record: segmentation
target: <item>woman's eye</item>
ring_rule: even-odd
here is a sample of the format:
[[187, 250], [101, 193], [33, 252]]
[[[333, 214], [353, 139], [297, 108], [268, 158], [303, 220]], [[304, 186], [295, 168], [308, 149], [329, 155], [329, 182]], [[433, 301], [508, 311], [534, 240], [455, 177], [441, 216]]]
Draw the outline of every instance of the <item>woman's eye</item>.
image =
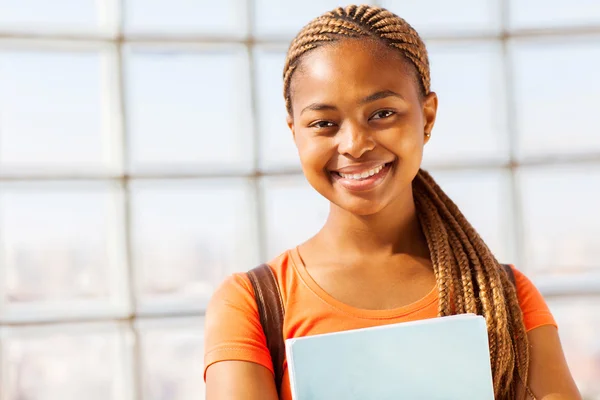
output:
[[332, 122], [328, 121], [318, 121], [310, 125], [310, 127], [319, 128], [329, 128], [334, 126], [334, 124]]
[[387, 118], [394, 114], [394, 112], [389, 110], [381, 110], [383, 111], [379, 111], [373, 115], [372, 119], [382, 119]]

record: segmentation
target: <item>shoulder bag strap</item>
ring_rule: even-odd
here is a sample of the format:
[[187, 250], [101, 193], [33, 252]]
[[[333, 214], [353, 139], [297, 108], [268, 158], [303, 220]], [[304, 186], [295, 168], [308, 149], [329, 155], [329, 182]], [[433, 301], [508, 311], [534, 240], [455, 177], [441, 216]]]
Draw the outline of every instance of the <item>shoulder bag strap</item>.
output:
[[253, 287], [261, 323], [266, 339], [267, 344], [271, 357], [275, 374], [275, 381], [278, 392], [280, 392], [283, 375], [283, 365], [285, 357], [285, 346], [283, 334], [284, 308], [278, 284], [271, 268], [267, 264], [263, 264], [247, 272], [248, 276]]

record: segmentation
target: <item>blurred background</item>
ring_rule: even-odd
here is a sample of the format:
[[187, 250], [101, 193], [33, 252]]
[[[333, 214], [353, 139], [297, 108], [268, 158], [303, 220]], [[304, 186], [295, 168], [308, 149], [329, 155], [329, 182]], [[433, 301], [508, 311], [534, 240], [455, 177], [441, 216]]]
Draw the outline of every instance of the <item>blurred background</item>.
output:
[[[327, 202], [309, 188], [302, 175], [291, 135], [286, 128], [281, 76], [288, 41], [311, 18], [342, 3], [327, 0], [0, 0], [0, 400], [187, 400], [203, 398], [203, 312], [214, 288], [231, 272], [244, 271], [305, 240], [320, 228], [327, 214]], [[600, 399], [600, 5], [599, 0], [384, 0], [376, 2], [405, 18], [424, 36], [430, 50], [433, 85], [441, 100], [438, 121], [426, 150], [425, 165], [462, 209], [502, 262], [514, 263], [537, 284], [555, 313], [570, 366], [586, 399]]]

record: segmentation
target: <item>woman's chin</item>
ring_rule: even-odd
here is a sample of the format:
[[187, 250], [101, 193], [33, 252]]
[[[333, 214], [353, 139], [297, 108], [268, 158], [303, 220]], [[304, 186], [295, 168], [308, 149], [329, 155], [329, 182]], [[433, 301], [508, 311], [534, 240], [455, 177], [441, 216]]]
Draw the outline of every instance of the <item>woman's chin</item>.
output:
[[370, 216], [375, 215], [379, 213], [384, 209], [386, 204], [379, 199], [375, 200], [362, 199], [358, 198], [352, 199], [341, 199], [338, 201], [333, 201], [334, 204], [339, 208], [351, 214], [358, 216]]

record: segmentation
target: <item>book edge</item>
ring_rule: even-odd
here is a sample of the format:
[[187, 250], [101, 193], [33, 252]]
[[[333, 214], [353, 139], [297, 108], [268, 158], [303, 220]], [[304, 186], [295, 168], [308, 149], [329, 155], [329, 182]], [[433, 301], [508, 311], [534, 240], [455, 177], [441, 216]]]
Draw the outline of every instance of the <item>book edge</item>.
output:
[[363, 331], [371, 331], [387, 329], [399, 326], [413, 326], [433, 324], [441, 321], [458, 320], [462, 319], [467, 320], [475, 319], [483, 320], [486, 331], [487, 329], [487, 324], [484, 317], [477, 314], [468, 313], [464, 314], [460, 314], [448, 316], [423, 319], [392, 324], [388, 324], [362, 328], [340, 331], [326, 333], [300, 337], [290, 338], [285, 340], [287, 350], [287, 343], [288, 341], [292, 342], [301, 341], [308, 339], [332, 336], [334, 335], [351, 334]]

